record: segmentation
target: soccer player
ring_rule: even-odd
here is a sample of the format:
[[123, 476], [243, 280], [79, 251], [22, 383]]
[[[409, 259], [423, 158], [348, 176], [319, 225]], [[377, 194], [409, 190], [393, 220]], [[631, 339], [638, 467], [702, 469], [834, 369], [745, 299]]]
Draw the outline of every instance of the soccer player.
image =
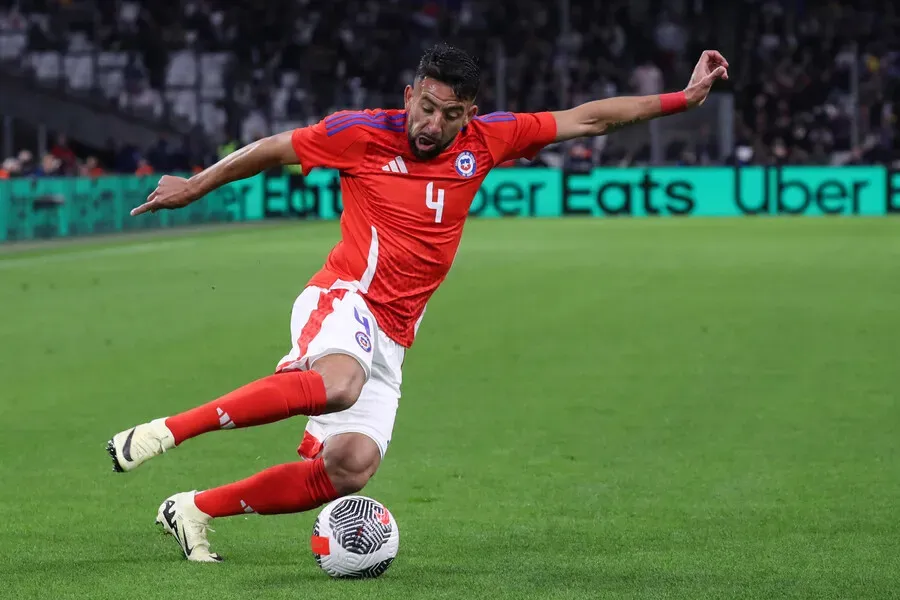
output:
[[704, 51], [685, 90], [661, 95], [609, 98], [557, 112], [523, 113], [498, 112], [479, 116], [475, 102], [480, 82], [479, 66], [466, 52], [443, 44], [428, 49], [419, 63], [414, 81], [405, 88], [403, 110], [338, 111], [312, 126], [272, 135], [238, 150], [189, 179], [164, 175], [145, 203], [132, 211], [132, 215], [184, 207], [223, 185], [280, 165], [299, 164], [304, 174], [317, 167], [338, 169], [343, 197], [342, 238], [294, 302], [290, 323], [293, 345], [271, 374], [198, 407], [121, 431], [107, 443], [115, 472], [126, 472], [196, 436], [216, 430], [256, 426], [303, 414], [309, 418], [298, 452], [301, 461], [273, 466], [242, 480], [211, 489], [176, 493], [160, 505], [156, 521], [176, 538], [188, 560], [214, 563], [222, 558], [210, 550], [207, 534], [210, 519], [252, 513], [267, 515], [306, 511], [362, 489], [377, 470], [390, 443], [399, 398], [404, 356], [412, 344], [429, 299], [447, 275], [457, 251], [470, 205], [485, 176], [494, 166], [519, 157], [533, 158], [544, 145], [580, 137], [605, 135], [625, 126], [702, 105], [716, 79], [727, 79], [728, 62], [717, 51]]

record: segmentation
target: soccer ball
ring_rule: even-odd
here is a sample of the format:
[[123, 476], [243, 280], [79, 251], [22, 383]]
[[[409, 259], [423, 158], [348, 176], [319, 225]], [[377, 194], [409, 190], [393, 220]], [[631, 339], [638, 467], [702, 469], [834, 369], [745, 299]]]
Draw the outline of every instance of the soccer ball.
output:
[[330, 503], [321, 510], [314, 524], [311, 541], [312, 552], [317, 563], [329, 576], [337, 578], [374, 578], [383, 574], [397, 555], [399, 546], [399, 529], [391, 513], [380, 503], [373, 499], [363, 496], [346, 496]]

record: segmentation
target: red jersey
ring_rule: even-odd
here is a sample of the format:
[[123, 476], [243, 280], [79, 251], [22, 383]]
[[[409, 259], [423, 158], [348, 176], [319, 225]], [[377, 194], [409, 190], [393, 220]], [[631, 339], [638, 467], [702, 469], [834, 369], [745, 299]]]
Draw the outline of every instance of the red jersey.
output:
[[486, 175], [496, 165], [520, 157], [532, 159], [540, 149], [555, 140], [557, 126], [551, 113], [493, 113], [477, 117], [460, 132], [452, 144], [436, 158], [424, 161], [415, 158], [410, 149], [406, 131], [406, 111], [398, 110], [339, 111], [312, 126], [295, 129], [291, 139], [304, 175], [317, 166], [340, 170], [343, 211], [341, 219], [341, 240], [330, 253], [323, 268], [308, 283], [321, 288], [345, 287], [361, 293], [385, 334], [403, 347], [411, 347], [428, 300], [445, 278], [455, 258], [470, 206]]

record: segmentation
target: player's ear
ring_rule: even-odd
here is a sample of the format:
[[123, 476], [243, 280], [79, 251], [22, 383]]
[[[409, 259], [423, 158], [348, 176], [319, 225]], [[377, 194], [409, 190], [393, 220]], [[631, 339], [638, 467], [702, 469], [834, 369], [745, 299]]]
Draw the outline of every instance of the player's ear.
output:
[[405, 110], [409, 110], [413, 94], [413, 86], [407, 85], [404, 91], [404, 106]]
[[467, 124], [475, 118], [478, 113], [478, 105], [473, 104], [468, 107], [466, 118], [466, 122]]

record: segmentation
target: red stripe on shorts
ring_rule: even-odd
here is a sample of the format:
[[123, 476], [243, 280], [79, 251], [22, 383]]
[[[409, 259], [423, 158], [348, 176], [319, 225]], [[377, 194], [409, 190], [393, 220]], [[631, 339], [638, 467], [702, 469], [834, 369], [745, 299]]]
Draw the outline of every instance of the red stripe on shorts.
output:
[[[321, 292], [319, 298], [317, 306], [310, 314], [308, 319], [301, 331], [297, 343], [299, 350], [299, 354], [296, 360], [300, 360], [306, 353], [312, 340], [320, 333], [324, 321], [326, 317], [334, 312], [334, 301], [342, 299], [346, 294], [348, 290], [344, 289], [337, 289]], [[276, 372], [279, 372], [296, 361], [289, 360], [277, 367]]]
[[298, 339], [299, 355], [302, 358], [308, 351], [309, 345], [312, 341], [321, 331], [323, 323], [326, 317], [334, 312], [334, 304], [335, 300], [341, 300], [348, 291], [345, 289], [337, 289], [321, 293], [319, 299], [316, 309], [311, 313], [309, 318], [303, 328]]
[[301, 457], [310, 460], [314, 460], [323, 451], [323, 443], [313, 436], [307, 431], [305, 431], [301, 443], [298, 447], [297, 452]]

